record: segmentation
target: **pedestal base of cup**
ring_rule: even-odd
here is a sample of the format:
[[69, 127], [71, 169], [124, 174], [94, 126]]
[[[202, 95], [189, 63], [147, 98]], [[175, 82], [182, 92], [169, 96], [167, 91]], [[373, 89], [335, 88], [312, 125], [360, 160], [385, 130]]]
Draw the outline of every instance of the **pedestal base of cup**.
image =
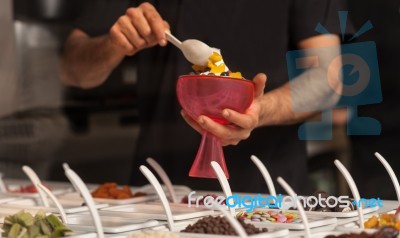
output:
[[211, 165], [211, 161], [216, 161], [221, 167], [224, 172], [226, 177], [229, 178], [229, 175], [225, 161], [223, 150], [220, 140], [216, 137], [208, 132], [204, 132], [202, 138], [201, 144], [196, 156], [195, 160], [190, 170], [189, 175], [190, 177], [211, 178], [217, 178], [217, 177]]

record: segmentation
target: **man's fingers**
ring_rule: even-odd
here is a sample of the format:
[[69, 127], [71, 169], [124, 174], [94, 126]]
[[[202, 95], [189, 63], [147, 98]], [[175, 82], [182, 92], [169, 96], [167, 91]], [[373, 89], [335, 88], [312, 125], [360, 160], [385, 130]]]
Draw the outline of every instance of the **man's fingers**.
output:
[[146, 39], [145, 39], [138, 33], [136, 28], [132, 25], [131, 19], [127, 16], [123, 16], [119, 18], [118, 23], [117, 22], [120, 31], [124, 34], [127, 39], [136, 49], [140, 49], [145, 47], [147, 44]]
[[264, 90], [267, 80], [267, 76], [265, 74], [261, 73], [258, 73], [253, 79], [254, 84], [255, 82], [255, 96], [256, 98], [262, 96], [264, 94]]
[[166, 45], [165, 28], [166, 30], [164, 21], [156, 9], [151, 4], [147, 3], [143, 3], [140, 7], [143, 9], [143, 13], [145, 17], [146, 18], [151, 30], [151, 34], [155, 35], [156, 40], [159, 44], [163, 46]]
[[121, 29], [116, 29], [119, 27], [115, 25], [110, 29], [111, 40], [114, 44], [119, 46], [124, 52], [124, 54], [128, 54], [129, 55], [134, 53], [137, 49], [120, 30]]
[[239, 127], [246, 129], [251, 129], [255, 127], [257, 123], [257, 120], [251, 116], [242, 114], [230, 109], [224, 109], [223, 112], [223, 116], [229, 121]]
[[151, 27], [145, 17], [143, 10], [139, 8], [129, 8], [126, 12], [127, 17], [129, 18], [130, 24], [135, 30], [137, 33], [136, 38], [138, 39], [133, 38], [136, 42], [140, 42], [144, 41], [144, 44], [140, 45], [140, 48], [144, 48], [147, 44], [150, 44], [152, 40], [152, 35], [151, 37], [152, 32]]
[[203, 129], [208, 131], [217, 137], [220, 138], [223, 145], [235, 145], [239, 143], [239, 141], [248, 138], [249, 134], [248, 130], [244, 130], [240, 128], [227, 126], [222, 125], [205, 116], [200, 116], [198, 120], [198, 123]]

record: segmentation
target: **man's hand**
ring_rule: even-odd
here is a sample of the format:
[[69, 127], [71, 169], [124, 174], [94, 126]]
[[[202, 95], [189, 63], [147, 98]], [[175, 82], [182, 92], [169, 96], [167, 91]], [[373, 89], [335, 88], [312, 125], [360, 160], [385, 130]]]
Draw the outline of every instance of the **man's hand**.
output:
[[202, 131], [206, 130], [218, 137], [221, 141], [222, 145], [237, 145], [240, 141], [248, 138], [253, 130], [259, 125], [259, 121], [263, 114], [262, 97], [263, 99], [265, 83], [267, 79], [265, 74], [259, 74], [254, 77], [253, 81], [255, 84], [255, 94], [253, 102], [244, 114], [235, 111], [230, 109], [224, 109], [222, 115], [233, 125], [222, 125], [203, 115], [199, 117], [196, 121], [192, 119], [182, 110], [182, 115], [186, 122], [196, 130], [201, 133]]
[[127, 9], [126, 13], [118, 19], [110, 29], [110, 38], [112, 43], [114, 43], [121, 52], [126, 55], [132, 55], [141, 50], [147, 48], [157, 45], [165, 46], [167, 44], [165, 34], [165, 30], [170, 28], [169, 27], [168, 23], [162, 19], [162, 18], [155, 8], [150, 3], [143, 3], [137, 7]]
[[91, 37], [86, 33], [79, 29], [74, 29], [71, 33], [66, 41], [64, 51], [61, 62], [61, 68], [60, 77], [63, 82], [69, 85], [84, 88], [91, 88], [99, 86], [106, 80], [109, 75], [121, 62], [127, 55], [131, 56], [141, 50], [158, 44], [162, 46], [166, 45], [166, 41], [165, 30], [169, 29], [168, 25], [161, 17], [155, 8], [150, 3], [144, 3], [137, 7], [127, 9], [126, 13], [117, 20], [110, 29], [109, 33], [96, 37]]

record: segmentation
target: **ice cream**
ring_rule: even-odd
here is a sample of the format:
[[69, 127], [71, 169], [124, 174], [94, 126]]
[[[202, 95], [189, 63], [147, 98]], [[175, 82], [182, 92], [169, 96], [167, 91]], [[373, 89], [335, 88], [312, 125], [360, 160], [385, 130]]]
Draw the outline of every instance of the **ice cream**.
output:
[[192, 68], [196, 74], [205, 75], [209, 75], [224, 76], [236, 78], [243, 79], [243, 78], [240, 72], [234, 72], [230, 71], [226, 64], [225, 64], [219, 49], [213, 48], [213, 53], [210, 55], [208, 60], [207, 65], [193, 65]]

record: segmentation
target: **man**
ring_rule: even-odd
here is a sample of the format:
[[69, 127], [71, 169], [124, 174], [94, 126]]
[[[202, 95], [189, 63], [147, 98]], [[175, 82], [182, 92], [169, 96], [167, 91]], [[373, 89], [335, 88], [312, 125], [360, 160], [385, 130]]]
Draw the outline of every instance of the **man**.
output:
[[[138, 165], [143, 164], [146, 157], [153, 157], [163, 165], [175, 184], [186, 184], [193, 188], [211, 190], [220, 188], [217, 181], [197, 178], [189, 178], [187, 175], [200, 141], [200, 135], [184, 123], [175, 94], [175, 84], [179, 75], [188, 74], [191, 66], [183, 57], [180, 51], [166, 41], [165, 30], [171, 30], [181, 41], [190, 38], [198, 39], [213, 47], [220, 48], [226, 64], [234, 71], [241, 71], [246, 78], [253, 77], [256, 87], [255, 100], [244, 115], [228, 109], [223, 110], [223, 115], [236, 126], [222, 126], [203, 116], [192, 120], [182, 111], [183, 118], [197, 131], [208, 130], [221, 139], [224, 145], [235, 145], [242, 141], [238, 146], [225, 146], [225, 155], [231, 178], [230, 182], [234, 191], [266, 192], [266, 187], [263, 183], [259, 173], [249, 159], [250, 155], [255, 154], [265, 162], [273, 178], [279, 175], [283, 176], [298, 192], [307, 192], [307, 179], [305, 142], [297, 138], [297, 124], [315, 113], [309, 112], [295, 112], [292, 108], [291, 92], [302, 93], [305, 83], [311, 83], [307, 88], [323, 91], [315, 88], [311, 82], [323, 81], [324, 70], [306, 76], [303, 83], [299, 83], [296, 90], [292, 90], [288, 82], [285, 55], [288, 50], [313, 48], [340, 45], [339, 38], [335, 35], [321, 35], [313, 31], [318, 21], [333, 32], [338, 32], [337, 11], [343, 9], [340, 1], [319, 0], [252, 1], [194, 1], [186, 0], [156, 1], [152, 3], [123, 0], [103, 0], [92, 3], [67, 40], [62, 66], [63, 72], [63, 81], [67, 84], [84, 88], [91, 88], [101, 85], [122, 61], [134, 59], [138, 69], [138, 83], [137, 90], [141, 129], [132, 175], [132, 184], [144, 182], [143, 177], [138, 170]], [[318, 101], [318, 98], [309, 97], [299, 104], [305, 104]], [[330, 107], [338, 97], [329, 94], [329, 100]], [[264, 91], [266, 77], [261, 71], [268, 73], [268, 85]], [[342, 85], [338, 80], [334, 86], [339, 91]]]

